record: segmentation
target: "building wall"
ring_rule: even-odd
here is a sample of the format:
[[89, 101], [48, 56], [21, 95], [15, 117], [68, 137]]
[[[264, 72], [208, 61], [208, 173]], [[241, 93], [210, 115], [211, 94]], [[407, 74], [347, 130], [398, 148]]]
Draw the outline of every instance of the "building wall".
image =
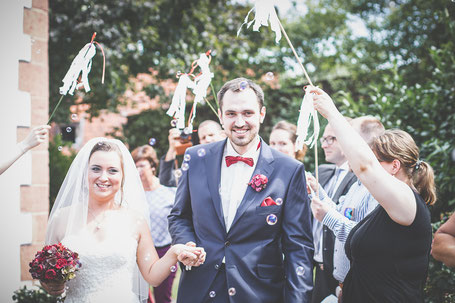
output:
[[[0, 101], [0, 160], [9, 155], [16, 144], [26, 137], [32, 127], [46, 123], [48, 118], [49, 85], [48, 80], [48, 0], [9, 0], [0, 2], [0, 31], [2, 39], [0, 79], [1, 96]], [[37, 250], [43, 247], [49, 204], [49, 175], [48, 144], [44, 143], [28, 152], [4, 173], [0, 177], [0, 241], [2, 248], [0, 255], [0, 267], [3, 273], [0, 282], [0, 302], [11, 302], [13, 292], [24, 284], [31, 284], [31, 278], [28, 272], [28, 265]]]

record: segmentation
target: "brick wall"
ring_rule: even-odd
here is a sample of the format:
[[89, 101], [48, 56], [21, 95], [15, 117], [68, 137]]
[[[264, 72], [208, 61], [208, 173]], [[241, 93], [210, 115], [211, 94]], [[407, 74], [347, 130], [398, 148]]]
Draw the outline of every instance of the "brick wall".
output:
[[[31, 37], [31, 60], [27, 62], [23, 61], [19, 63], [19, 90], [29, 93], [31, 98], [31, 128], [46, 123], [48, 119], [49, 89], [48, 75], [49, 71], [48, 62], [48, 34], [49, 30], [48, 11], [48, 0], [33, 0], [31, 8], [24, 8], [23, 27], [23, 33]], [[37, 250], [41, 249], [44, 243], [49, 207], [49, 169], [48, 144], [44, 143], [30, 151], [32, 160], [31, 184], [21, 185], [20, 190], [20, 212], [25, 213], [30, 213], [32, 218], [32, 232], [31, 243], [22, 244], [20, 249], [21, 269], [20, 280], [31, 280], [28, 264], [32, 259]], [[29, 128], [19, 128], [17, 134], [18, 143], [28, 133]]]

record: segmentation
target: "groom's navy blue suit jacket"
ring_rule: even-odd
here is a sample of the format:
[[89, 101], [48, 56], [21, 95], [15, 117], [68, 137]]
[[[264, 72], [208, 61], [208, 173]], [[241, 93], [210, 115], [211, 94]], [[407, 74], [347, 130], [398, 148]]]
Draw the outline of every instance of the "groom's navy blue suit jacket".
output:
[[[262, 174], [268, 178], [267, 187], [258, 193], [249, 186], [238, 209], [230, 230], [226, 232], [219, 191], [221, 172], [221, 163], [226, 140], [192, 147], [185, 152], [191, 156], [188, 170], [184, 172], [179, 181], [174, 207], [169, 216], [169, 228], [174, 244], [192, 241], [206, 250], [207, 256], [206, 261], [203, 265], [182, 273], [178, 295], [178, 302], [191, 303], [201, 303], [210, 291], [210, 286], [215, 277], [225, 256], [227, 288], [235, 287], [236, 292], [234, 296], [229, 297], [230, 302], [247, 303], [310, 302], [312, 286], [313, 241], [312, 236], [312, 217], [306, 188], [305, 173], [303, 164], [271, 148], [261, 140], [261, 151], [253, 175]], [[261, 202], [269, 196], [275, 201], [280, 197], [283, 201], [282, 205], [260, 206]], [[278, 220], [275, 225], [268, 225], [266, 217], [271, 214], [277, 215]], [[207, 152], [202, 158], [197, 151], [202, 148]]]

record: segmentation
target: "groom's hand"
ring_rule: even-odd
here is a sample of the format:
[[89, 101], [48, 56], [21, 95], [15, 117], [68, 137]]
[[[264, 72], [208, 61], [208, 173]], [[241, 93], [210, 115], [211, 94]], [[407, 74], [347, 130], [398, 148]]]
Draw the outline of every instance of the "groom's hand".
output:
[[191, 242], [189, 242], [185, 245], [180, 244], [174, 245], [177, 250], [177, 259], [186, 266], [188, 267], [195, 266], [199, 266], [205, 262], [205, 258], [206, 254], [204, 249], [201, 247], [195, 247], [195, 243]]
[[[189, 266], [190, 268], [188, 269], [191, 269], [191, 266], [193, 266], [197, 267], [205, 263], [206, 254], [205, 250], [201, 247], [201, 248], [203, 251], [196, 262], [196, 263]], [[196, 247], [196, 244], [194, 242], [190, 241], [185, 244], [186, 246], [195, 247]]]

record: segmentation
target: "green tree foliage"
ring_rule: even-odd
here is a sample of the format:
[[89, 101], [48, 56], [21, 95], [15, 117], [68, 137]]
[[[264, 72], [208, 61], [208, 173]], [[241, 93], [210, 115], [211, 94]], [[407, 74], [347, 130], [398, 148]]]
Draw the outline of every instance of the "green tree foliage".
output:
[[72, 162], [76, 154], [74, 152], [69, 155], [62, 153], [63, 146], [65, 146], [64, 142], [62, 142], [61, 135], [54, 136], [54, 140], [49, 142], [50, 177], [50, 209], [51, 209], [56, 198], [61, 185]]

